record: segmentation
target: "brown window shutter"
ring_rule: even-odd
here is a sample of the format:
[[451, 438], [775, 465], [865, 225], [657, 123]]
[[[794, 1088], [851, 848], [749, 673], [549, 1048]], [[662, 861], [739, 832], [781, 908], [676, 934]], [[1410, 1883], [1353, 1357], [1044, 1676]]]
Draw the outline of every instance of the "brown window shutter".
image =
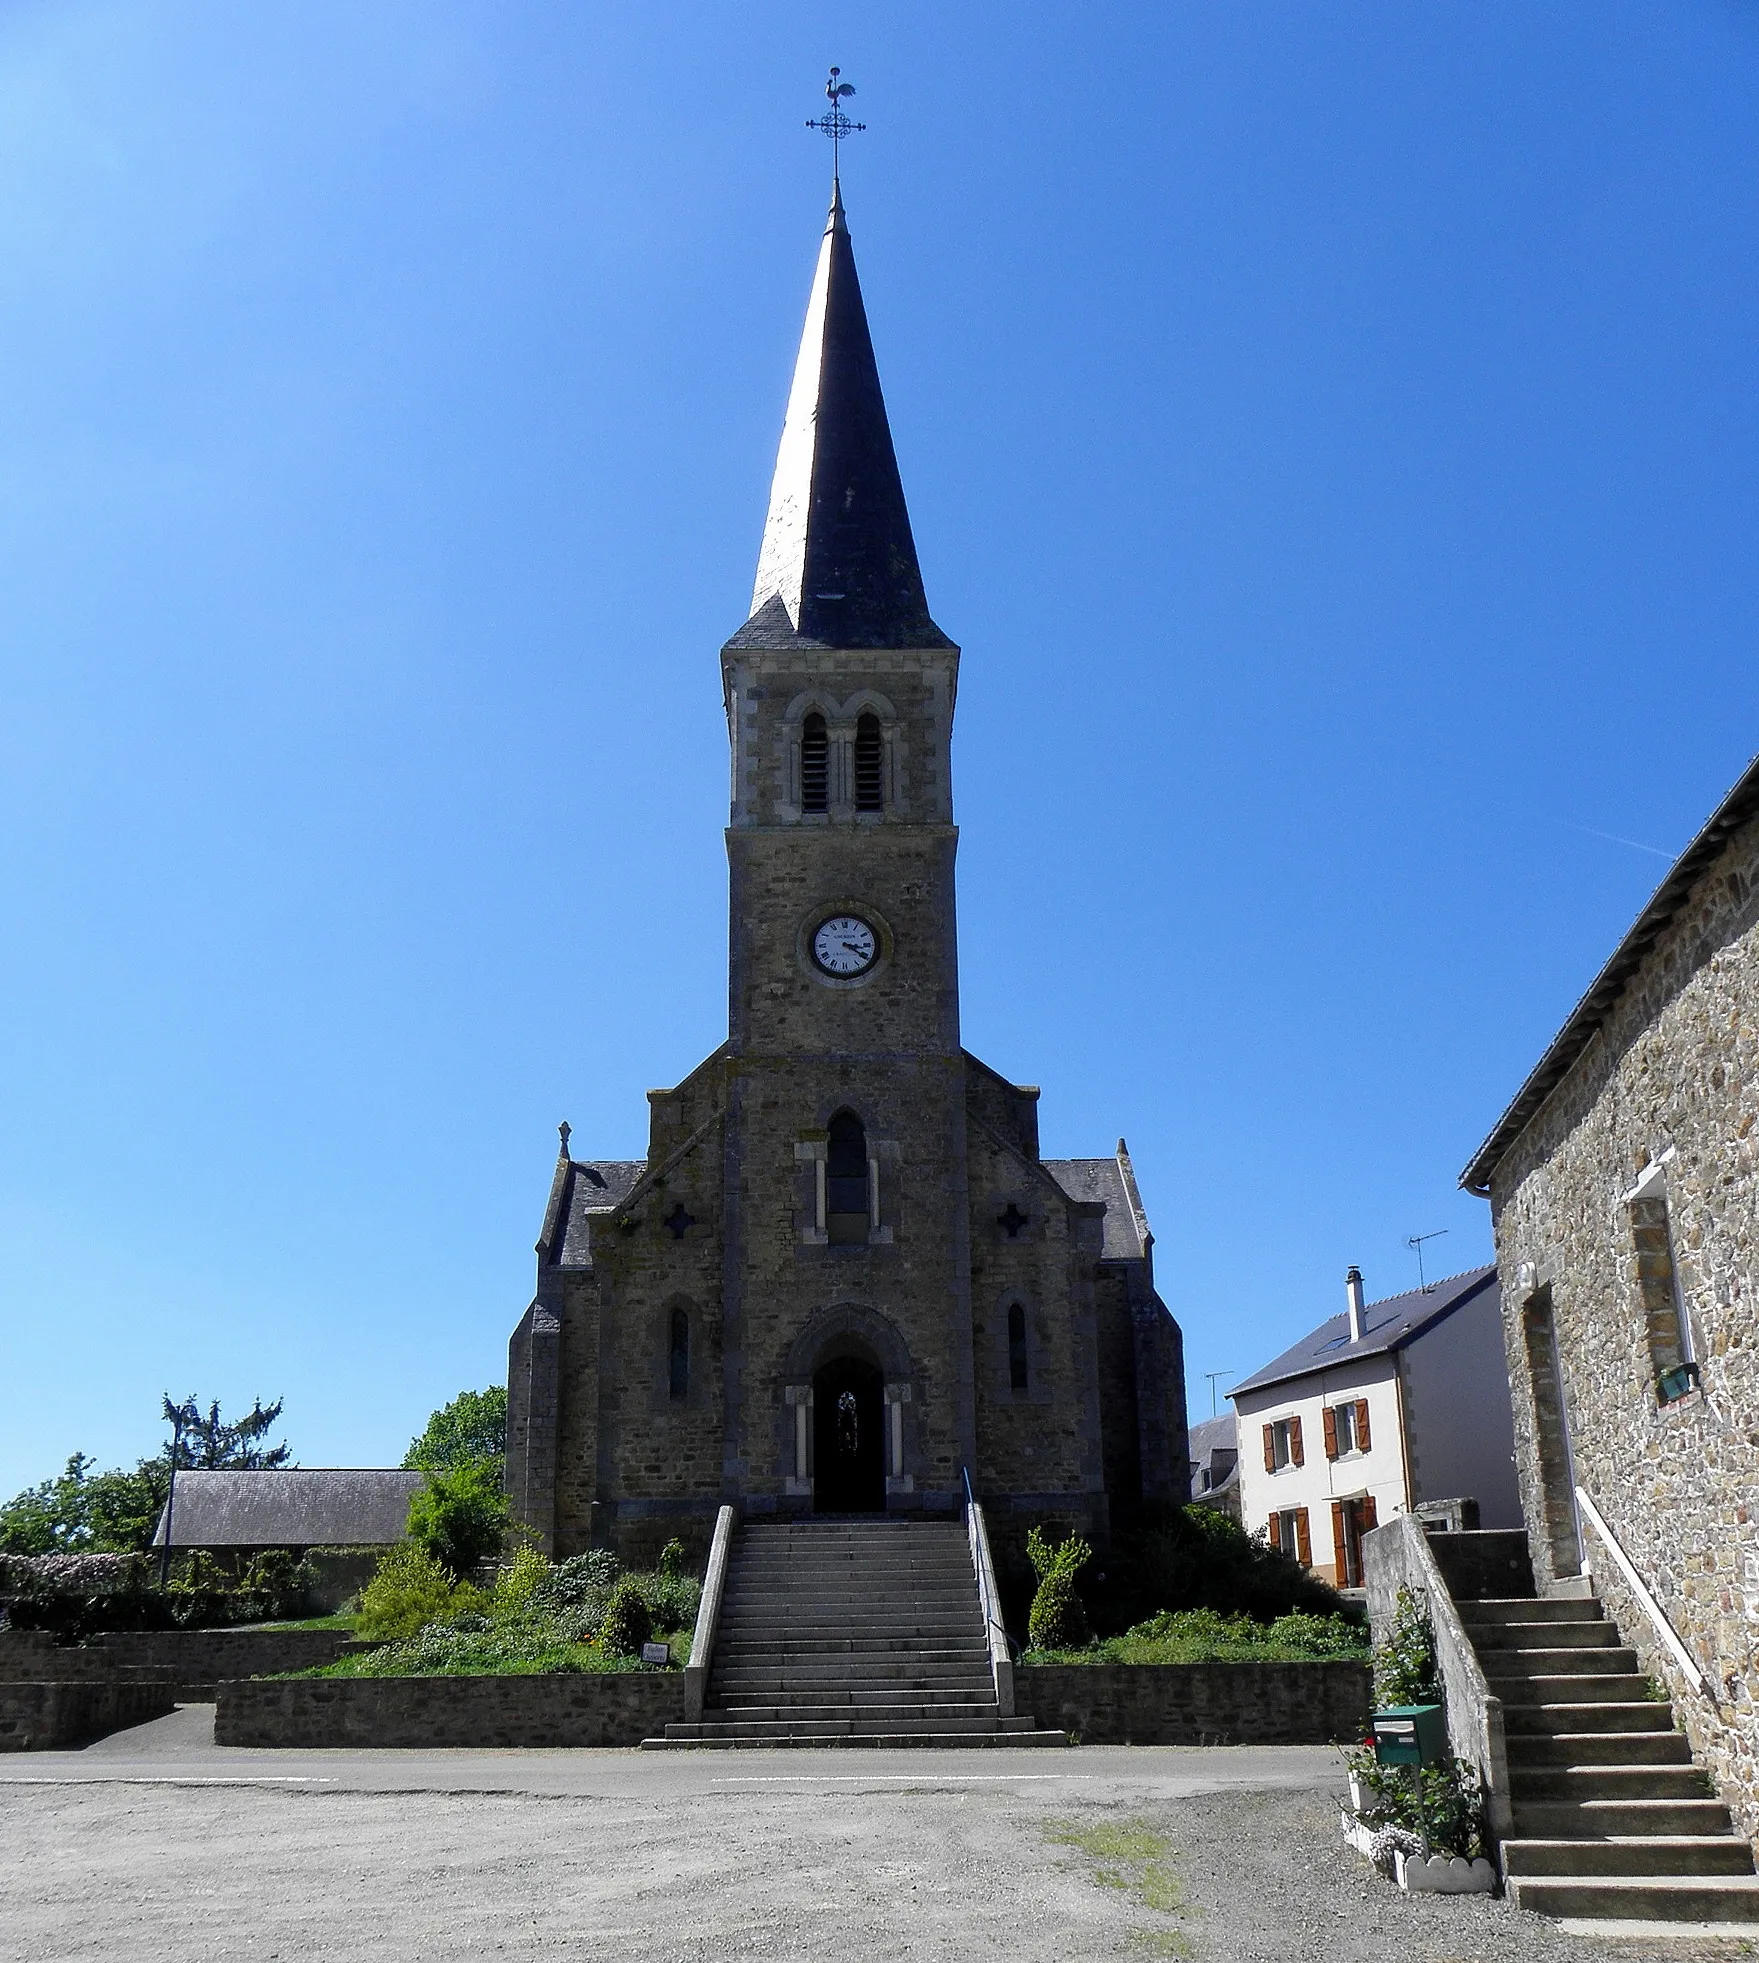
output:
[[1276, 1469], [1274, 1435], [1272, 1425], [1266, 1423], [1263, 1427], [1263, 1447], [1264, 1467], [1267, 1473], [1274, 1473]]
[[1304, 1466], [1304, 1455], [1302, 1431], [1302, 1423], [1299, 1416], [1293, 1416], [1289, 1421], [1290, 1455], [1292, 1464], [1297, 1467]]
[[1373, 1495], [1367, 1495], [1359, 1503], [1360, 1512], [1359, 1517], [1360, 1532], [1365, 1533], [1377, 1526], [1377, 1505]]
[[1269, 1545], [1273, 1550], [1281, 1551], [1282, 1547], [1281, 1527], [1282, 1515], [1273, 1511], [1268, 1518], [1268, 1533]]
[[1337, 1436], [1336, 1413], [1334, 1407], [1323, 1407], [1322, 1416], [1322, 1425], [1325, 1454], [1328, 1460], [1335, 1460], [1339, 1455]]
[[1333, 1531], [1336, 1585], [1341, 1587], [1348, 1585], [1348, 1551], [1344, 1501], [1333, 1501], [1331, 1506]]
[[1306, 1508], [1296, 1509], [1294, 1516], [1296, 1551], [1297, 1557], [1304, 1566], [1312, 1567], [1311, 1541], [1309, 1527], [1309, 1514]]
[[1356, 1421], [1356, 1440], [1358, 1448], [1364, 1451], [1370, 1449], [1371, 1437], [1368, 1400], [1359, 1398], [1356, 1403], [1357, 1416]]

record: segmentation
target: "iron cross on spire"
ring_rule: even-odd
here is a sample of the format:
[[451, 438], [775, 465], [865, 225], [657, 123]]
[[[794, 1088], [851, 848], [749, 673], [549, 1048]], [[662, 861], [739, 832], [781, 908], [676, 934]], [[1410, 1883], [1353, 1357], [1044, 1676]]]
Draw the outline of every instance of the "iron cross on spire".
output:
[[833, 177], [840, 177], [840, 144], [846, 135], [865, 129], [865, 124], [850, 118], [841, 107], [842, 98], [853, 97], [855, 90], [852, 84], [840, 81], [841, 69], [833, 65], [830, 69], [825, 92], [831, 106], [822, 118], [808, 119], [806, 127], [819, 130], [833, 141]]

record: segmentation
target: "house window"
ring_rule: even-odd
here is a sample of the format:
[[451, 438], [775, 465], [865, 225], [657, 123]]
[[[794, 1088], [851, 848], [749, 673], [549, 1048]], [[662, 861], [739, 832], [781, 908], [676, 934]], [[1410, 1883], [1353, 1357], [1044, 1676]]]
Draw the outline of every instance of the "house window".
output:
[[872, 1174], [864, 1126], [854, 1114], [844, 1110], [830, 1120], [826, 1158], [826, 1210], [825, 1231], [831, 1245], [864, 1245], [869, 1242], [872, 1210]]
[[1009, 1305], [1007, 1313], [1007, 1333], [1010, 1389], [1017, 1392], [1027, 1391], [1029, 1384], [1029, 1372], [1025, 1309], [1020, 1303]]
[[1304, 1454], [1301, 1419], [1297, 1415], [1267, 1423], [1263, 1427], [1264, 1470], [1273, 1473], [1304, 1465]]
[[883, 808], [883, 737], [879, 718], [870, 712], [862, 714], [858, 720], [854, 749], [856, 807], [859, 812], [880, 812]]
[[688, 1397], [690, 1335], [688, 1312], [682, 1307], [674, 1307], [670, 1313], [669, 1326], [669, 1395], [673, 1401], [683, 1401]]
[[1311, 1566], [1311, 1541], [1308, 1508], [1294, 1508], [1271, 1513], [1268, 1522], [1268, 1537], [1271, 1547], [1296, 1559], [1306, 1566]]
[[829, 788], [829, 742], [825, 717], [817, 712], [811, 712], [804, 718], [800, 749], [801, 779], [801, 811], [808, 813], [823, 813], [828, 810]]
[[1626, 1199], [1640, 1305], [1658, 1401], [1664, 1405], [1676, 1401], [1700, 1385], [1698, 1350], [1688, 1305], [1683, 1295], [1670, 1218], [1665, 1172], [1659, 1164], [1648, 1168]]
[[1367, 1399], [1359, 1399], [1326, 1408], [1323, 1414], [1324, 1440], [1327, 1457], [1333, 1460], [1351, 1453], [1368, 1451], [1370, 1444], [1370, 1429]]

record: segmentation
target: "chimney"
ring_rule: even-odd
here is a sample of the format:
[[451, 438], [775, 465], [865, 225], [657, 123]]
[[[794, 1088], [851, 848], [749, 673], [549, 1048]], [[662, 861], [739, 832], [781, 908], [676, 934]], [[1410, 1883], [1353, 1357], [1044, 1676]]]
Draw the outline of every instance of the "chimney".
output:
[[1346, 1290], [1351, 1342], [1361, 1341], [1364, 1333], [1364, 1293], [1362, 1277], [1358, 1268], [1352, 1265], [1346, 1274]]

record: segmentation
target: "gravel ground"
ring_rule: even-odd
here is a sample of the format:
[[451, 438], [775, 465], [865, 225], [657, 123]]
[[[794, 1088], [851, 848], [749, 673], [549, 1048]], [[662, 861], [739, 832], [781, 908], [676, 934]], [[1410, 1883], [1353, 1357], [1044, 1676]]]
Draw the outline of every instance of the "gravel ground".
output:
[[1333, 1804], [1316, 1791], [1235, 1793], [1112, 1803], [1017, 1789], [770, 1789], [616, 1798], [489, 1792], [382, 1791], [99, 1784], [0, 1787], [0, 1958], [38, 1963], [78, 1957], [197, 1963], [253, 1959], [443, 1963], [451, 1958], [618, 1958], [620, 1963], [700, 1963], [722, 1958], [946, 1959], [946, 1963], [1087, 1963], [1087, 1959], [1168, 1956], [1227, 1963], [1606, 1963], [1606, 1958], [1748, 1956], [1732, 1945], [1636, 1946], [1584, 1939], [1485, 1899], [1404, 1899], [1340, 1844]]

